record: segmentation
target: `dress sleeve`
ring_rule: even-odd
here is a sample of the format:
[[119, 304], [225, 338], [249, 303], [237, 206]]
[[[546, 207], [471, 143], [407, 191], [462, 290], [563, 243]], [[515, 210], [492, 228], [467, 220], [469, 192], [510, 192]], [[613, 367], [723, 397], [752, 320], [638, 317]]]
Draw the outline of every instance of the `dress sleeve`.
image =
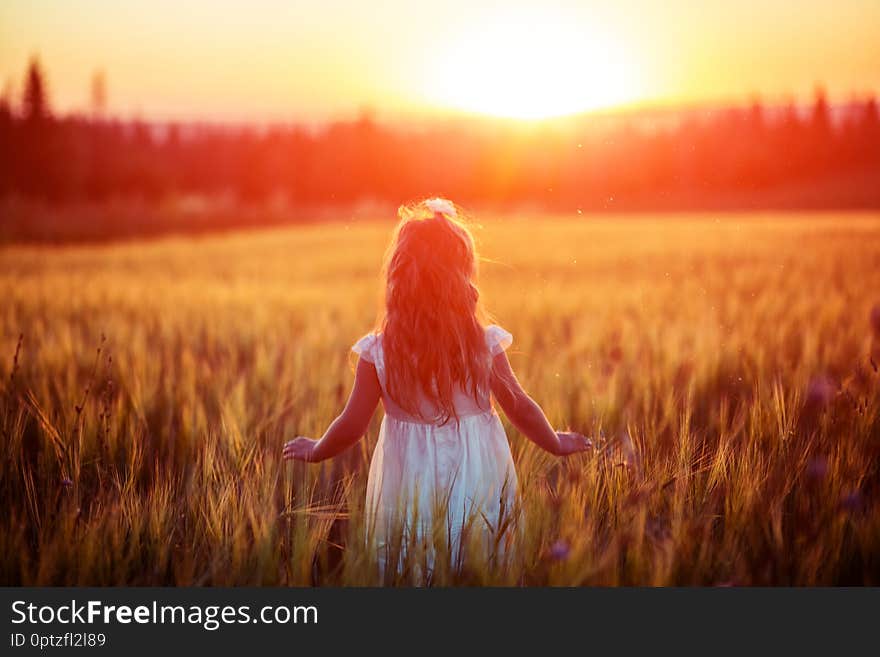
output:
[[513, 339], [512, 334], [501, 327], [493, 324], [486, 328], [486, 342], [492, 356], [497, 355], [511, 346]]
[[375, 334], [371, 333], [364, 336], [355, 343], [352, 347], [352, 351], [368, 362], [375, 363], [376, 358], [374, 349], [375, 349], [376, 338]]

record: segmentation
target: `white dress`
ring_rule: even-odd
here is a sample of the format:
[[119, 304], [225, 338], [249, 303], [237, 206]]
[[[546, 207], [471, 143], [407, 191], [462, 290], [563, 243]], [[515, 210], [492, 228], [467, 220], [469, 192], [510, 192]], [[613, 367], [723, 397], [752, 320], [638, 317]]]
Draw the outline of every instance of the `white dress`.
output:
[[[508, 440], [499, 418], [488, 397], [478, 402], [461, 390], [457, 391], [454, 402], [459, 419], [437, 426], [404, 413], [387, 395], [385, 363], [381, 335], [371, 333], [360, 339], [352, 348], [360, 357], [374, 364], [381, 387], [385, 413], [370, 467], [366, 497], [367, 542], [373, 547], [382, 573], [407, 570], [414, 579], [429, 580], [438, 560], [452, 568], [460, 568], [477, 549], [481, 557], [496, 562], [510, 552], [505, 548], [513, 529], [517, 495], [517, 480]], [[495, 324], [484, 330], [490, 353], [493, 357], [512, 344], [512, 335]]]

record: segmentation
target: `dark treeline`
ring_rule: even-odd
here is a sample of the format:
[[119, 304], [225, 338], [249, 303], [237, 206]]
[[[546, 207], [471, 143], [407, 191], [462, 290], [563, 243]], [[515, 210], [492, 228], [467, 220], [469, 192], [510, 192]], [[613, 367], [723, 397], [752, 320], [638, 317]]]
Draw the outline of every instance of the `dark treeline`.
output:
[[52, 204], [132, 198], [150, 202], [180, 195], [227, 195], [243, 203], [282, 199], [294, 206], [347, 203], [366, 199], [390, 203], [437, 192], [470, 204], [534, 204], [549, 208], [586, 209], [659, 209], [729, 207], [880, 207], [880, 122], [874, 97], [832, 107], [821, 90], [810, 107], [764, 107], [756, 101], [749, 107], [682, 113], [677, 120], [651, 124], [633, 117], [601, 122], [588, 118], [524, 126], [512, 122], [440, 124], [419, 130], [381, 125], [368, 116], [311, 130], [301, 126], [282, 126], [263, 129], [111, 120], [98, 116], [53, 116], [39, 66], [32, 62], [20, 102], [7, 98], [0, 105], [0, 196], [46, 200]]

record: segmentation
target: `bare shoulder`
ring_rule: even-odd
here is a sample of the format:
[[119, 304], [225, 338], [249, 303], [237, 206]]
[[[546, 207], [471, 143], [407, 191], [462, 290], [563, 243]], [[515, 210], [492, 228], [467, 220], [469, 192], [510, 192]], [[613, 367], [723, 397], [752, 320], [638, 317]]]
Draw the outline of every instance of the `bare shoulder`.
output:
[[374, 362], [361, 356], [358, 360], [355, 372], [355, 379], [351, 394], [352, 400], [363, 401], [374, 404], [378, 401], [381, 389], [377, 371]]

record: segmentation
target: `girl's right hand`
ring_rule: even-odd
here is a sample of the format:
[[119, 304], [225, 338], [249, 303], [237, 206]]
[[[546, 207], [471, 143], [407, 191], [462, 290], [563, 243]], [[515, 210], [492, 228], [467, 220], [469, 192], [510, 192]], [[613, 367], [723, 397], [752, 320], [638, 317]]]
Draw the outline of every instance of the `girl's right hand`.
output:
[[591, 440], [585, 436], [577, 432], [564, 432], [558, 431], [556, 434], [559, 440], [560, 444], [558, 456], [567, 456], [571, 454], [587, 450], [592, 448], [593, 444]]

